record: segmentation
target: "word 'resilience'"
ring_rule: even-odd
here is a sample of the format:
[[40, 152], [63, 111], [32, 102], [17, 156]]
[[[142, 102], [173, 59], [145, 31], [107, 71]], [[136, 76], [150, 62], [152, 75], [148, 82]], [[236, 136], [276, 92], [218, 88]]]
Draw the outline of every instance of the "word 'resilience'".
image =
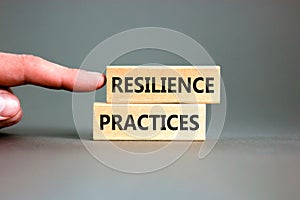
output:
[[[123, 93], [181, 93], [185, 92], [186, 93], [191, 93], [192, 91], [198, 93], [214, 93], [213, 86], [214, 88], [214, 77], [198, 77], [194, 78], [188, 77], [183, 78], [181, 77], [161, 77], [157, 80], [159, 78], [153, 77], [112, 77], [112, 93], [118, 92]], [[202, 85], [201, 87], [198, 85]]]

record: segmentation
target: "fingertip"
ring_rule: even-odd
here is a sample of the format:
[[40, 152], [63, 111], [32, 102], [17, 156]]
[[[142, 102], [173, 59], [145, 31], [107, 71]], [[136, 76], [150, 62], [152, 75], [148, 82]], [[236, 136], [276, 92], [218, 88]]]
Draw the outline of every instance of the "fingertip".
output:
[[[76, 92], [89, 92], [94, 91], [103, 87], [106, 81], [106, 79], [105, 75], [102, 74], [97, 72], [91, 72], [83, 70], [79, 70], [77, 74], [76, 72], [76, 76], [73, 76], [71, 77], [75, 79], [72, 82], [73, 88], [72, 90]], [[67, 80], [66, 77], [63, 85], [64, 87], [62, 88], [68, 88], [65, 86], [70, 85], [68, 80], [67, 82], [66, 80]], [[67, 75], [70, 76], [70, 75], [71, 74]]]
[[21, 108], [15, 115], [5, 120], [0, 120], [0, 129], [3, 128], [11, 126], [16, 124], [22, 119], [23, 113]]
[[0, 97], [0, 120], [5, 120], [10, 118], [14, 116], [19, 112], [20, 112], [21, 108], [19, 100], [14, 95], [10, 94], [1, 94]]
[[97, 89], [99, 89], [103, 87], [106, 83], [106, 76], [104, 74], [100, 74], [100, 77], [97, 85]]

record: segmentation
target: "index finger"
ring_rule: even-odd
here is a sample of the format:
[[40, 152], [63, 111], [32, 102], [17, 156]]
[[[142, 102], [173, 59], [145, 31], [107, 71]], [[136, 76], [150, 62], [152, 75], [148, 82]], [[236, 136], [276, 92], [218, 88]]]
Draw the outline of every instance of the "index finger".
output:
[[31, 84], [54, 89], [63, 89], [71, 91], [76, 91], [80, 92], [91, 91], [98, 89], [104, 86], [105, 82], [105, 77], [103, 74], [94, 72], [88, 72], [83, 70], [68, 68], [48, 61], [36, 56], [30, 55], [20, 55], [5, 53], [0, 53], [0, 86], [10, 87], [15, 86], [26, 84]]

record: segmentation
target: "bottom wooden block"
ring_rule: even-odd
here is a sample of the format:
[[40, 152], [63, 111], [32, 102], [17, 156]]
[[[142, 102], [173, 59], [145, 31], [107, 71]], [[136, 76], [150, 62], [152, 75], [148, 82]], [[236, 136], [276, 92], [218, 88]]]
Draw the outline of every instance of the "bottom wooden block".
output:
[[116, 104], [94, 103], [93, 132], [93, 139], [96, 140], [205, 140], [206, 104]]

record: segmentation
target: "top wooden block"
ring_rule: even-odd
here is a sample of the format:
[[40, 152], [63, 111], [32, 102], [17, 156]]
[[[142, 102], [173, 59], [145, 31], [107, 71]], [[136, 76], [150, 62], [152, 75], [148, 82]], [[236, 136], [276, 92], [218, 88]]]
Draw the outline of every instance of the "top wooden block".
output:
[[213, 104], [220, 103], [220, 66], [108, 66], [106, 74], [107, 78], [107, 103], [186, 103], [190, 103]]

